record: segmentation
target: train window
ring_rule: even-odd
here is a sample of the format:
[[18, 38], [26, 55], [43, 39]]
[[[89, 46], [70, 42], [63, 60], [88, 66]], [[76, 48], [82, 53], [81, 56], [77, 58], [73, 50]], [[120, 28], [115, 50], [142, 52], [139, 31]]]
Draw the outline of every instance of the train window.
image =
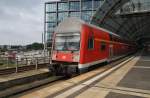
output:
[[113, 39], [113, 38], [111, 34], [109, 34], [111, 42]]
[[70, 33], [66, 34], [68, 33], [64, 34], [66, 33], [62, 34], [58, 33], [59, 34], [56, 34], [54, 49], [56, 50], [63, 51], [78, 51], [80, 48], [80, 35], [77, 33], [72, 34], [74, 33]]
[[94, 37], [89, 37], [88, 42], [88, 49], [93, 49], [94, 47]]
[[101, 46], [100, 44], [101, 48], [100, 46], [101, 51], [105, 51], [106, 47], [106, 43], [105, 42], [101, 42]]

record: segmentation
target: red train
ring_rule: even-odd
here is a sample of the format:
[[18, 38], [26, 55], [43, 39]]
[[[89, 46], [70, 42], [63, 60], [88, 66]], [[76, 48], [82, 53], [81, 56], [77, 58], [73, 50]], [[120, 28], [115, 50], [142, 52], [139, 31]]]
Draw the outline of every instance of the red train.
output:
[[51, 72], [56, 74], [57, 75], [61, 74], [69, 75], [73, 73], [83, 72], [87, 70], [90, 67], [103, 62], [109, 62], [124, 56], [129, 53], [135, 51], [135, 47], [134, 43], [132, 43], [123, 39], [118, 35], [106, 30], [87, 23], [83, 21], [76, 18], [69, 18], [59, 24], [55, 31], [54, 36], [52, 51], [51, 56], [52, 54], [52, 63], [49, 67], [49, 68]]

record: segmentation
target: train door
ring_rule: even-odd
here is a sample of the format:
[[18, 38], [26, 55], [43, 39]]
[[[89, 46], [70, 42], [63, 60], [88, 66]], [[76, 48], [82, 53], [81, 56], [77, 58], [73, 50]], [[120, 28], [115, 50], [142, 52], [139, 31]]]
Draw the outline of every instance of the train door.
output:
[[113, 47], [112, 43], [109, 47], [109, 60], [110, 62], [113, 58]]

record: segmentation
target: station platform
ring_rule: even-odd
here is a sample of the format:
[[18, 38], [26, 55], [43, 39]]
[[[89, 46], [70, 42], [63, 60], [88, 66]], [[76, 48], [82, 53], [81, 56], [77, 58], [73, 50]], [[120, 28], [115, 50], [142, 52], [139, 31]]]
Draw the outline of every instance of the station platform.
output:
[[[76, 98], [150, 98], [150, 52], [146, 51], [143, 51], [142, 54], [136, 55], [134, 59], [129, 62], [124, 66], [114, 72], [113, 72], [109, 75], [103, 79], [100, 80], [96, 82], [90, 87], [85, 88], [84, 90], [85, 91], [77, 95]], [[78, 93], [76, 91], [76, 94], [72, 94], [75, 95]]]

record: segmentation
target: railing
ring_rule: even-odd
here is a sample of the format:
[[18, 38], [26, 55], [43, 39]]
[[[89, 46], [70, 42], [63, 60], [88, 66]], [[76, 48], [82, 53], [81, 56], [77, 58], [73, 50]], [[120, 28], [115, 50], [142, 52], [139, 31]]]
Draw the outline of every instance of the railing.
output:
[[35, 65], [35, 69], [38, 69], [38, 65], [40, 65], [49, 64], [50, 62], [50, 57], [39, 57], [25, 58], [17, 58], [15, 59], [7, 57], [0, 57], [0, 70], [4, 69], [15, 68], [16, 68], [16, 73], [19, 66], [20, 67], [26, 66]]

